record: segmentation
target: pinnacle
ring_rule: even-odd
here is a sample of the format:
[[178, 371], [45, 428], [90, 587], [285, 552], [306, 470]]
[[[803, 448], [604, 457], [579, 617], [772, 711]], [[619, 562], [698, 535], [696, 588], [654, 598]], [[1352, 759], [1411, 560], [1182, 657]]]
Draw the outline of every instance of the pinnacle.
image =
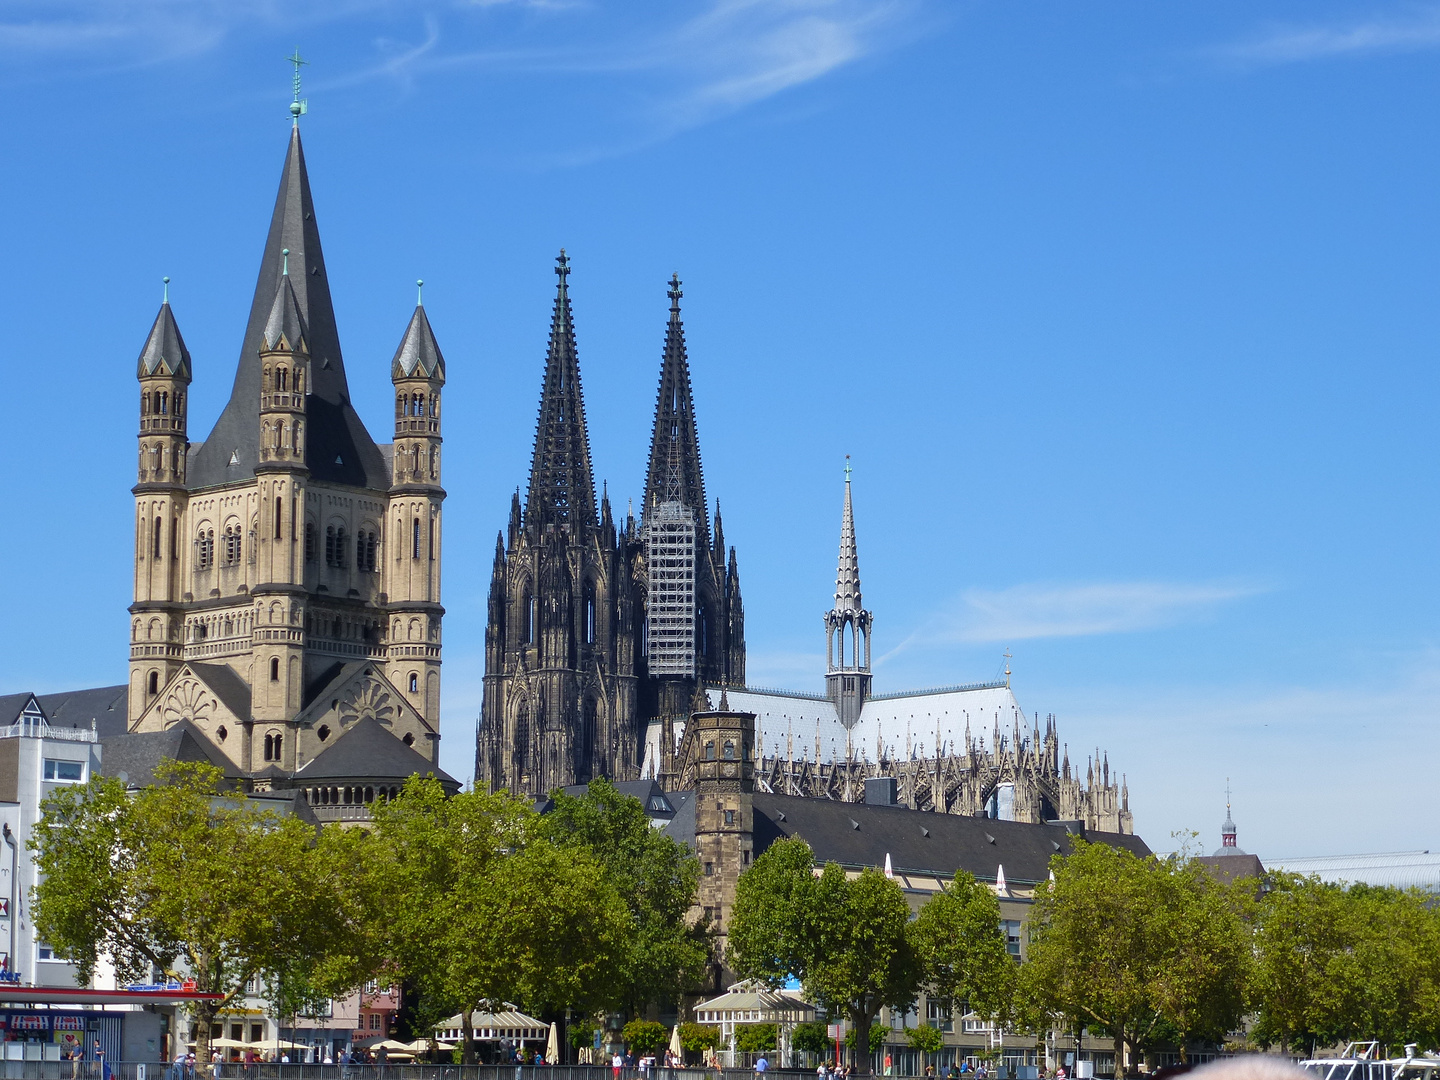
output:
[[835, 595], [835, 612], [860, 612], [863, 607], [860, 582], [849, 469], [847, 456], [847, 471], [842, 518], [842, 525]]
[[673, 275], [667, 291], [671, 303], [664, 344], [642, 515], [652, 507], [675, 497], [696, 515], [697, 531], [707, 547], [712, 542], [686, 346], [679, 305], [682, 294], [678, 275]]
[[425, 378], [435, 378], [443, 384], [445, 377], [445, 361], [435, 338], [424, 305], [417, 305], [392, 362], [392, 379], [420, 377]]
[[192, 373], [191, 360], [168, 301], [161, 306], [138, 360], [137, 373], [139, 378], [162, 376], [179, 378], [189, 381]]

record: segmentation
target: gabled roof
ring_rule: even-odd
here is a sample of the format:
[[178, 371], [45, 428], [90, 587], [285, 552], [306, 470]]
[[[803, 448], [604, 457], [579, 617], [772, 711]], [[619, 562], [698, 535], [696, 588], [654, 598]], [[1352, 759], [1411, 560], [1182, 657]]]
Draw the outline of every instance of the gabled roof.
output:
[[418, 304], [392, 361], [392, 378], [419, 377], [437, 377], [443, 383], [445, 376], [445, 362], [435, 338], [423, 305]]
[[128, 687], [122, 684], [41, 695], [38, 700], [52, 727], [89, 728], [93, 725], [101, 740], [123, 734], [128, 730]]
[[102, 775], [121, 778], [129, 787], [143, 787], [154, 783], [154, 770], [164, 760], [207, 763], [223, 769], [228, 779], [239, 779], [242, 774], [231, 761], [188, 721], [182, 721], [162, 731], [127, 734], [102, 739]]
[[[883, 867], [887, 854], [896, 873], [923, 873], [948, 878], [961, 868], [983, 881], [995, 881], [1001, 865], [1008, 883], [1034, 883], [1048, 879], [1050, 857], [1070, 853], [1073, 834], [1064, 825], [1034, 824], [811, 798], [755, 793], [754, 798], [754, 851], [757, 856], [779, 839], [799, 835], [811, 845], [818, 863], [835, 862], [846, 867]], [[695, 822], [692, 793], [686, 793], [675, 819], [665, 832], [693, 849]], [[1142, 857], [1151, 851], [1139, 836], [1087, 831], [1084, 838], [1127, 849]]]
[[251, 717], [251, 688], [233, 669], [224, 664], [189, 662], [185, 666], [211, 690], [233, 715], [242, 720], [248, 721]]
[[161, 306], [139, 358], [137, 373], [139, 377], [170, 376], [189, 381], [192, 375], [191, 358], [167, 300]]
[[0, 696], [0, 726], [8, 726], [18, 722], [20, 716], [33, 700], [43, 713], [43, 707], [32, 692], [23, 692]]
[[460, 784], [370, 716], [357, 721], [327, 748], [296, 772], [294, 780], [297, 785], [323, 780], [393, 780], [402, 783], [413, 775], [433, 775], [450, 791], [458, 790]]
[[306, 461], [312, 480], [380, 490], [389, 488], [388, 471], [375, 444], [352, 407], [299, 132], [293, 128], [229, 402], [199, 451], [193, 454], [188, 465], [188, 486], [193, 489], [243, 481], [253, 476], [259, 449], [258, 413], [261, 377], [259, 354], [286, 260], [281, 251], [288, 248], [289, 274], [299, 310], [305, 322], [312, 365], [306, 405], [307, 424]]

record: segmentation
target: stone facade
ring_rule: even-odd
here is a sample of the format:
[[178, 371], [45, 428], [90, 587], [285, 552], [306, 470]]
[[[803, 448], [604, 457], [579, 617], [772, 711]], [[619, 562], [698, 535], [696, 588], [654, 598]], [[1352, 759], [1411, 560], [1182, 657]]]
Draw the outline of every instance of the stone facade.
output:
[[396, 404], [394, 444], [378, 447], [351, 406], [298, 127], [292, 132], [231, 398], [205, 442], [189, 442], [188, 419], [192, 361], [166, 296], [139, 359], [139, 456], [135, 500], [135, 570], [130, 642], [129, 731], [158, 732], [183, 722], [217, 749], [231, 771], [258, 789], [289, 784], [361, 719], [371, 719], [429, 764], [436, 760], [439, 735], [441, 640], [441, 396], [446, 370], [423, 307], [417, 305], [390, 369]]

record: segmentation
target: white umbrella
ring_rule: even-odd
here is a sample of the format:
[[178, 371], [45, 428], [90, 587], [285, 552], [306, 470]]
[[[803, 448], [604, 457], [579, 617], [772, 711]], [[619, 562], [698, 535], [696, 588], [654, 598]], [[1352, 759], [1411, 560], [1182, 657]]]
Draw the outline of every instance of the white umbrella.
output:
[[678, 1023], [672, 1029], [672, 1035], [670, 1040], [669, 1051], [678, 1058], [683, 1058], [683, 1048], [679, 1033], [679, 1027]]
[[545, 1055], [545, 1059], [548, 1064], [556, 1064], [560, 1056], [559, 1040], [557, 1023], [552, 1021], [549, 1027], [549, 1033]]

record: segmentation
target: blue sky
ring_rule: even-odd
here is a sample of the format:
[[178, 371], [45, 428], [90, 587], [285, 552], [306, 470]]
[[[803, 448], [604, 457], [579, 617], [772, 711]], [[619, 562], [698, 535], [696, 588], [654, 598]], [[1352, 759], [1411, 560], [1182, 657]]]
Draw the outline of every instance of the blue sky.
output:
[[868, 0], [553, 2], [160, 0], [0, 0], [0, 108], [8, 143], [0, 169], [0, 314], [13, 330], [0, 354], [10, 398], [12, 497], [0, 543], [3, 565], [34, 567], [5, 581], [0, 691], [123, 682], [131, 557], [135, 360], [169, 274], [174, 308], [193, 355], [192, 438], [203, 438], [228, 393], [289, 127], [289, 52], [307, 56], [305, 141], [354, 400], [375, 436], [388, 437], [388, 364], [424, 276], [427, 308], [448, 360], [444, 765], [470, 776], [491, 552], [513, 488], [525, 482], [558, 247], [567, 247], [597, 476], [621, 508], [640, 494], [671, 271], [680, 272], [708, 486], [740, 555], [752, 684], [818, 688], [838, 535], [844, 454], [852, 454], [864, 598], [875, 613], [878, 691], [993, 678], [1009, 648], [1021, 705], [1057, 717], [1073, 758], [1098, 744], [1128, 777], [1138, 830], [1158, 849], [1188, 829], [1215, 847], [1229, 776], [1242, 846], [1268, 856], [1427, 848], [1440, 841], [1427, 800], [1438, 748], [1436, 380], [1440, 5], [1428, 3], [1020, 4]]

